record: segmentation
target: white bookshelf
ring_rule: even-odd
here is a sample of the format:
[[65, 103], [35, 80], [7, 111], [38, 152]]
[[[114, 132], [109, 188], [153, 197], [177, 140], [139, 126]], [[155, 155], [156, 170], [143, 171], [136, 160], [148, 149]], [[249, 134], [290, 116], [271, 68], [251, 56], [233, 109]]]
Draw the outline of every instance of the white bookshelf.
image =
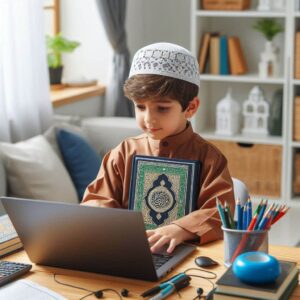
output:
[[[293, 195], [292, 187], [293, 181], [293, 158], [295, 150], [300, 149], [300, 142], [293, 141], [293, 107], [295, 94], [300, 95], [300, 80], [294, 79], [293, 63], [294, 59], [294, 38], [296, 29], [300, 30], [300, 12], [295, 10], [296, 0], [286, 1], [286, 7], [284, 11], [276, 11], [262, 12], [256, 10], [257, 1], [252, 1], [252, 8], [246, 11], [210, 11], [201, 9], [199, 0], [192, 0], [191, 11], [191, 51], [198, 57], [201, 38], [205, 32], [218, 32], [222, 34], [239, 37], [248, 65], [248, 73], [240, 76], [201, 74], [200, 95], [201, 104], [199, 112], [193, 122], [194, 128], [200, 135], [209, 140], [218, 140], [238, 143], [272, 145], [276, 145], [282, 147], [281, 168], [281, 192], [279, 197], [273, 201], [281, 201], [292, 206], [300, 206], [300, 195]], [[258, 85], [264, 90], [266, 98], [271, 101], [275, 92], [279, 89], [283, 90], [282, 136], [269, 136], [265, 137], [253, 136], [246, 136], [241, 133], [233, 137], [215, 135], [215, 112], [217, 102], [224, 97], [228, 87], [232, 88], [233, 97], [242, 104], [247, 98], [250, 90], [254, 85]], [[260, 54], [263, 50], [265, 42], [264, 38], [260, 33], [253, 29], [253, 25], [257, 20], [264, 18], [274, 18], [281, 23], [285, 30], [274, 38], [273, 42], [280, 50], [280, 75], [275, 78], [260, 78], [257, 71]]]

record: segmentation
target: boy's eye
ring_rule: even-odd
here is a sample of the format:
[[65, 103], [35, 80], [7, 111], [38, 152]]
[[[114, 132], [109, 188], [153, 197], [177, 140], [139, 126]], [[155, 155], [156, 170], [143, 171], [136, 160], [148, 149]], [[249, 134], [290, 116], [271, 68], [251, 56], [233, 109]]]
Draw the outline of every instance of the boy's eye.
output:
[[144, 110], [145, 108], [145, 106], [143, 105], [136, 105], [136, 108], [139, 110]]
[[158, 111], [161, 112], [165, 112], [169, 110], [171, 108], [169, 107], [158, 107]]

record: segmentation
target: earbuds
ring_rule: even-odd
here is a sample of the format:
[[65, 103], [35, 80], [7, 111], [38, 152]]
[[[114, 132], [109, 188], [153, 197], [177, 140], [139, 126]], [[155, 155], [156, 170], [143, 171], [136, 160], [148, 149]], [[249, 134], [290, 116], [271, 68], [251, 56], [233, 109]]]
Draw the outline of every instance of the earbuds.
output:
[[204, 291], [203, 289], [199, 287], [198, 289], [197, 287], [197, 295], [194, 299], [193, 297], [193, 300], [198, 299], [200, 299]]
[[[128, 290], [125, 288], [123, 288], [120, 293], [120, 294], [115, 290], [113, 289], [105, 289], [99, 290], [95, 292], [94, 293], [95, 297], [98, 299], [102, 299], [103, 297], [103, 292], [106, 291], [112, 291], [116, 293], [120, 298], [121, 299], [122, 299], [121, 297], [122, 296], [124, 297], [128, 297], [129, 295], [129, 290]], [[121, 296], [120, 295], [121, 294]]]
[[129, 290], [128, 290], [125, 288], [124, 287], [121, 291], [121, 295], [124, 297], [128, 297], [129, 295]]

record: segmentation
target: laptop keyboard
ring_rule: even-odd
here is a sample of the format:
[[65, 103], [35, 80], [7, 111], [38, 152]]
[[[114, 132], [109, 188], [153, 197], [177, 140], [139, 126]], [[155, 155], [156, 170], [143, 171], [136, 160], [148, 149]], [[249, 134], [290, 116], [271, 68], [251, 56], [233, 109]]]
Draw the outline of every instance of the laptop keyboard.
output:
[[162, 254], [152, 254], [154, 265], [156, 270], [157, 269], [159, 268], [167, 262], [173, 257], [172, 255]]

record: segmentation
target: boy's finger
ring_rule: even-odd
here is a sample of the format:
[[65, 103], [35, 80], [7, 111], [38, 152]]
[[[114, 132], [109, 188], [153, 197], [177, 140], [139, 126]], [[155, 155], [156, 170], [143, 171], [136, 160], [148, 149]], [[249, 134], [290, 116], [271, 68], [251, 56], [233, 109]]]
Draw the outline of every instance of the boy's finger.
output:
[[169, 238], [162, 236], [151, 248], [151, 252], [155, 252], [159, 251], [161, 247], [168, 243], [169, 243], [170, 239], [169, 241]]
[[158, 234], [154, 234], [148, 237], [148, 242], [151, 243], [157, 242], [160, 238], [161, 239], [162, 236]]
[[153, 235], [154, 233], [155, 235], [155, 230], [147, 230], [146, 233], [147, 237], [149, 237]]
[[172, 239], [170, 242], [169, 246], [167, 250], [167, 253], [171, 254], [174, 250], [177, 245], [177, 243], [175, 239]]

